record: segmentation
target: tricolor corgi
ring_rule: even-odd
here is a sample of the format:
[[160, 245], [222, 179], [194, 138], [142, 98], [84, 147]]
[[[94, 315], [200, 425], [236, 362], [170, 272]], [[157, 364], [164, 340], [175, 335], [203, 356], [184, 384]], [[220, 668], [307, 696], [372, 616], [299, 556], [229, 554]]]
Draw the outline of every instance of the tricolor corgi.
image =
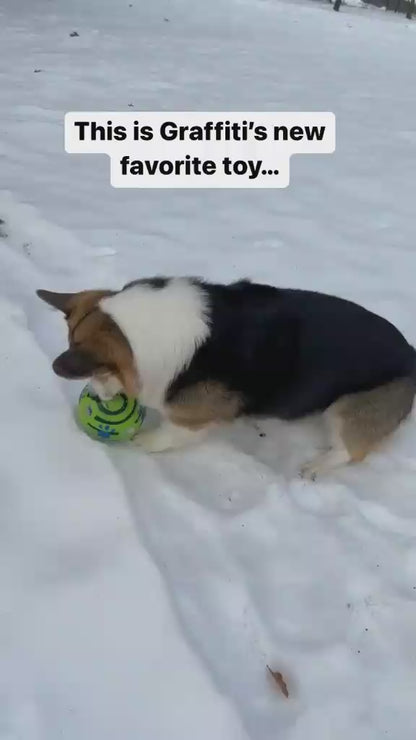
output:
[[310, 478], [348, 462], [363, 460], [411, 411], [416, 390], [416, 352], [397, 329], [385, 319], [348, 300], [315, 292], [280, 288], [243, 281], [227, 285], [209, 283], [199, 279], [154, 277], [130, 283], [120, 290], [90, 290], [69, 294], [38, 290], [39, 297], [65, 314], [69, 335], [69, 348], [53, 361], [55, 374], [65, 378], [89, 378], [98, 395], [105, 400], [122, 390], [129, 395], [140, 395], [141, 403], [159, 410], [163, 421], [157, 429], [139, 434], [136, 442], [150, 452], [159, 452], [179, 447], [200, 439], [209, 429], [243, 415], [278, 417], [285, 420], [298, 419], [322, 411], [328, 421], [329, 450], [302, 468], [302, 474]]

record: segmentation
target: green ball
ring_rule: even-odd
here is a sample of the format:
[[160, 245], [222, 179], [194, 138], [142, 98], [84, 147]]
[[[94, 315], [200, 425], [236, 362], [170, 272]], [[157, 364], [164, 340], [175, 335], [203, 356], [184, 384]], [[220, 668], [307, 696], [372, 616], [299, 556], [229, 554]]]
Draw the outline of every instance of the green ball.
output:
[[118, 441], [123, 442], [131, 440], [139, 430], [145, 418], [145, 408], [139, 404], [136, 398], [129, 398], [124, 394], [120, 393], [110, 400], [102, 401], [91, 389], [88, 384], [81, 393], [76, 412], [77, 420], [81, 428], [92, 438], [96, 440], [108, 442]]

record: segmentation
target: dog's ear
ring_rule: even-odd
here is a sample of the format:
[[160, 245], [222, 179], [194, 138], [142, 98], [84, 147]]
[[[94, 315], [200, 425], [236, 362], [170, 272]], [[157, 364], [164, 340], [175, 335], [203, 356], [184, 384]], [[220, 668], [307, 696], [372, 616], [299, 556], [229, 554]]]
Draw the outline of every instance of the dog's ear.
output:
[[74, 296], [76, 296], [76, 293], [59, 293], [53, 292], [46, 290], [40, 289], [36, 291], [39, 298], [40, 298], [51, 306], [61, 311], [66, 314], [69, 308], [69, 303]]
[[52, 366], [54, 371], [58, 376], [70, 379], [80, 379], [89, 377], [98, 370], [104, 371], [109, 369], [103, 367], [103, 364], [98, 361], [92, 354], [79, 349], [73, 348], [65, 351], [55, 359]]

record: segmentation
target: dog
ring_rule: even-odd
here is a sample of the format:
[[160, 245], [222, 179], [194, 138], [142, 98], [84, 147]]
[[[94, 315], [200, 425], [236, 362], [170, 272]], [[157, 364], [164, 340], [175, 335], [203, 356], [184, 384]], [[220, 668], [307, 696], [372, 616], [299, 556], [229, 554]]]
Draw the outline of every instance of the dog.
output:
[[312, 291], [278, 288], [245, 280], [226, 285], [209, 283], [199, 279], [154, 277], [130, 282], [120, 290], [89, 290], [76, 293], [56, 293], [45, 290], [37, 291], [38, 296], [65, 315], [69, 336], [69, 348], [53, 361], [53, 369], [58, 376], [71, 379], [90, 378], [97, 395], [106, 400], [121, 390], [160, 412], [163, 421], [157, 429], [140, 433], [135, 439], [148, 452], [158, 452], [181, 447], [199, 439], [212, 427], [242, 416], [265, 416], [293, 420], [318, 412], [323, 413], [328, 423], [329, 449], [302, 468], [301, 475], [311, 479], [346, 463], [361, 461], [410, 414], [416, 390], [416, 351], [396, 328], [385, 319], [348, 300]]

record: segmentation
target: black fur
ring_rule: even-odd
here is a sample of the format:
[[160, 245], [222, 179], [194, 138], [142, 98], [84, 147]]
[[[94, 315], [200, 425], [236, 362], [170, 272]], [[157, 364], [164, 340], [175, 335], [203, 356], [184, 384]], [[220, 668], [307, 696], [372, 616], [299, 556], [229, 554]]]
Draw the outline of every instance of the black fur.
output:
[[199, 285], [208, 297], [211, 326], [211, 335], [196, 352], [188, 368], [179, 374], [169, 387], [166, 400], [173, 401], [180, 390], [198, 382], [215, 380], [240, 393], [244, 401], [242, 413], [275, 416], [285, 419], [293, 419], [326, 408], [342, 395], [376, 387], [399, 377], [416, 375], [416, 353], [399, 331], [386, 320], [356, 304], [333, 296], [307, 291], [276, 288], [243, 281], [228, 286], [207, 284], [200, 281]]
[[154, 276], [156, 277], [139, 279], [132, 281], [128, 283], [124, 286], [123, 290], [133, 287], [137, 285], [147, 285], [153, 289], [161, 289], [165, 287], [170, 282], [170, 278], [168, 278], [161, 276]]

